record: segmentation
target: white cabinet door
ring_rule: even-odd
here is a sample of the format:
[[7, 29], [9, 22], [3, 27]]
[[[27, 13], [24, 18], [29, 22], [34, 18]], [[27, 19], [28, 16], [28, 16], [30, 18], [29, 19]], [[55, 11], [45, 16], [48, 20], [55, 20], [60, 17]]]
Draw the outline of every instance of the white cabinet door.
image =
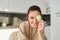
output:
[[43, 14], [46, 14], [46, 5], [47, 5], [45, 1], [41, 0], [36, 1], [38, 0], [28, 0], [30, 1], [26, 0], [9, 0], [9, 10], [11, 10], [17, 12], [27, 12], [28, 8], [33, 5], [37, 5], [40, 6], [41, 9]]
[[24, 1], [22, 0], [9, 0], [9, 10], [16, 12], [23, 12], [24, 7], [23, 4], [24, 6]]
[[8, 7], [8, 0], [0, 0], [0, 11], [3, 10], [7, 9]]

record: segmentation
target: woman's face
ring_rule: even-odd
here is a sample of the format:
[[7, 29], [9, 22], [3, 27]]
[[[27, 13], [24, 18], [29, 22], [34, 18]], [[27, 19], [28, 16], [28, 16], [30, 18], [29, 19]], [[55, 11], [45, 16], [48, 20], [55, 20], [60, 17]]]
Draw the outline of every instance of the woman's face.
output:
[[36, 16], [40, 14], [37, 10], [33, 11], [30, 11], [28, 16], [28, 20], [29, 22], [31, 27], [36, 28], [38, 26], [38, 22], [36, 18]]

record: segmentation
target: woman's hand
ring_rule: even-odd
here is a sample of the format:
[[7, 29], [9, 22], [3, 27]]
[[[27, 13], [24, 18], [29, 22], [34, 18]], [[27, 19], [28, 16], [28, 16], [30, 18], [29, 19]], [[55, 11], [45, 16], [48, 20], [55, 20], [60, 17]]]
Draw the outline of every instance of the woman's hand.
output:
[[40, 31], [44, 30], [45, 26], [45, 24], [43, 20], [42, 19], [38, 21], [38, 31]]

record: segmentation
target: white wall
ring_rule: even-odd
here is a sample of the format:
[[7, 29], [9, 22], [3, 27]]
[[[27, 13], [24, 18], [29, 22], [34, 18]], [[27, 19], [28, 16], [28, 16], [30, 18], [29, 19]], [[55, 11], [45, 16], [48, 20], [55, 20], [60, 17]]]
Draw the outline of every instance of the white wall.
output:
[[50, 27], [52, 26], [48, 26], [45, 28], [45, 32], [48, 40], [50, 40]]
[[59, 11], [59, 15], [57, 17], [56, 12], [57, 14], [58, 10], [60, 11], [60, 4], [60, 0], [51, 0], [51, 40], [60, 40], [60, 16], [59, 18], [60, 13]]

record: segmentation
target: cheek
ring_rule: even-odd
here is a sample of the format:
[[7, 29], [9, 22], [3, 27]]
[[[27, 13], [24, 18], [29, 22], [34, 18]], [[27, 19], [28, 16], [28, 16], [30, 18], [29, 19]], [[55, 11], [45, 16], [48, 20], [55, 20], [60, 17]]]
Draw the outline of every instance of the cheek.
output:
[[33, 20], [31, 19], [29, 19], [30, 24], [33, 24]]
[[33, 20], [32, 19], [28, 19], [29, 23], [32, 24], [33, 24]]

